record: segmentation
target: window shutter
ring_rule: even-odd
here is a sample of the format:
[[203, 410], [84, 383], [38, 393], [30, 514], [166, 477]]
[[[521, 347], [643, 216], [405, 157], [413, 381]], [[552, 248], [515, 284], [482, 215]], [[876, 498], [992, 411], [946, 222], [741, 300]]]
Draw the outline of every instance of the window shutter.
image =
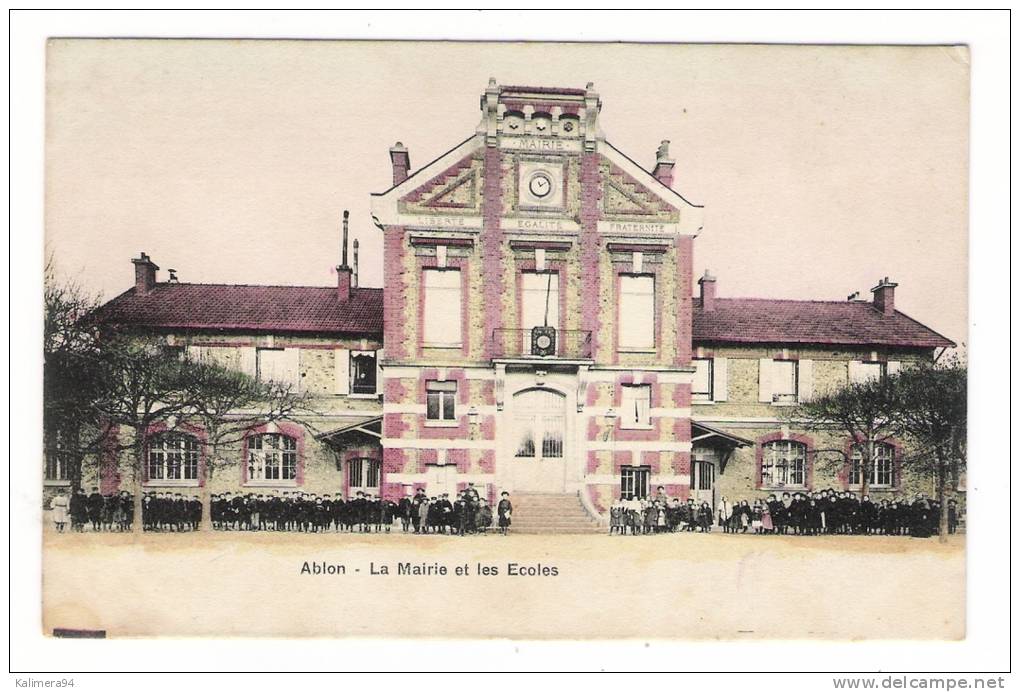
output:
[[251, 377], [257, 377], [257, 355], [255, 347], [243, 347], [239, 349], [239, 360], [240, 370]]
[[345, 395], [349, 394], [350, 388], [350, 375], [349, 371], [350, 361], [350, 353], [348, 349], [334, 349], [335, 363], [335, 386], [334, 393], [340, 395]]
[[728, 381], [727, 358], [723, 357], [717, 357], [713, 359], [713, 400], [721, 402], [727, 401], [728, 397]]
[[861, 366], [863, 362], [859, 361], [850, 361], [848, 367], [848, 378], [850, 383], [853, 384], [859, 383], [863, 381], [864, 377]]
[[285, 381], [292, 385], [292, 392], [300, 392], [302, 381], [300, 369], [300, 348], [287, 348], [284, 350], [286, 363], [286, 374]]
[[887, 361], [887, 375], [890, 376], [897, 374], [900, 370], [901, 365], [900, 361]]
[[758, 402], [771, 403], [773, 399], [772, 388], [772, 359], [768, 358], [761, 358], [759, 361], [759, 391]]
[[381, 365], [384, 355], [382, 348], [376, 351], [376, 392], [379, 393], [384, 391], [384, 387], [383, 374]]
[[803, 402], [810, 401], [813, 396], [814, 391], [813, 378], [813, 361], [808, 359], [801, 359], [798, 363], [798, 401]]

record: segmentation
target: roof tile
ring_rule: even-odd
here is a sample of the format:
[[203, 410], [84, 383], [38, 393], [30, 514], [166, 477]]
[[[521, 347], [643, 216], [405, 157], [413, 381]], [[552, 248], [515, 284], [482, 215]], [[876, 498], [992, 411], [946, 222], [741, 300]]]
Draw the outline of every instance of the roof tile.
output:
[[383, 330], [383, 290], [378, 288], [355, 288], [348, 303], [340, 303], [336, 287], [274, 286], [172, 283], [160, 283], [149, 293], [140, 295], [132, 288], [108, 302], [99, 309], [97, 316], [102, 321], [137, 327], [197, 330], [323, 333], [352, 333], [381, 335]]

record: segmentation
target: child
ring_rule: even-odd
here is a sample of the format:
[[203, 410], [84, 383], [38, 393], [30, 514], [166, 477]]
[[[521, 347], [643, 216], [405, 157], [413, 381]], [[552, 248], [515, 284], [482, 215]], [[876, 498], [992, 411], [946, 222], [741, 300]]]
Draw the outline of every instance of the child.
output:
[[65, 525], [68, 520], [68, 513], [69, 501], [67, 496], [60, 490], [57, 495], [51, 499], [50, 506], [52, 513], [52, 518], [56, 528], [59, 533], [63, 533]]

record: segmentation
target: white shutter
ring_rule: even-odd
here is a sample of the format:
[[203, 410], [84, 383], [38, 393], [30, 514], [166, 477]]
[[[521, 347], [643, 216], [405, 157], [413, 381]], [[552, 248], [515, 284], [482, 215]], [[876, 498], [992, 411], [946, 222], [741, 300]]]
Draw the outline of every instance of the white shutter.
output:
[[721, 402], [728, 400], [728, 375], [727, 358], [723, 357], [717, 357], [713, 359], [713, 400]]
[[772, 364], [773, 362], [771, 358], [761, 358], [759, 361], [759, 393], [758, 402], [772, 403], [773, 399], [772, 374]]
[[384, 386], [383, 373], [381, 364], [384, 356], [383, 349], [376, 350], [376, 392], [379, 393], [384, 391]]
[[335, 369], [335, 384], [334, 393], [340, 395], [345, 395], [349, 394], [350, 388], [350, 375], [349, 371], [350, 361], [349, 349], [334, 349]]
[[201, 346], [189, 345], [187, 348], [188, 356], [190, 360], [200, 363], [205, 362], [207, 356], [206, 352], [206, 348]]
[[890, 376], [897, 374], [900, 370], [901, 365], [900, 361], [887, 361], [887, 375]]
[[849, 361], [848, 370], [848, 378], [850, 383], [854, 384], [862, 382], [865, 378], [865, 375], [862, 369], [862, 361]]
[[257, 376], [257, 355], [255, 347], [243, 347], [239, 349], [239, 360], [240, 370], [253, 378]]
[[810, 401], [813, 396], [814, 391], [813, 378], [813, 361], [809, 359], [801, 359], [798, 363], [798, 401], [803, 402]]
[[285, 371], [278, 374], [282, 375], [282, 380], [292, 385], [292, 392], [299, 392], [301, 388], [300, 355], [300, 348], [284, 348], [285, 360]]

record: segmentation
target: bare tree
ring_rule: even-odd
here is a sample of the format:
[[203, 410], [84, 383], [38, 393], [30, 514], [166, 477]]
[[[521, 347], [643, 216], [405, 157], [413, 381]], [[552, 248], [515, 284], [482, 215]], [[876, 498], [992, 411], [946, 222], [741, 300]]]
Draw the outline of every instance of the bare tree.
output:
[[99, 299], [76, 282], [58, 279], [51, 256], [47, 260], [44, 273], [43, 410], [44, 449], [47, 455], [58, 455], [73, 489], [81, 488], [83, 462], [87, 455], [96, 452], [104, 434], [94, 403], [103, 387], [102, 344], [99, 329], [88, 318], [99, 305]]
[[206, 434], [205, 476], [202, 486], [202, 529], [211, 528], [211, 481], [218, 470], [232, 464], [225, 452], [232, 449], [255, 429], [263, 425], [292, 417], [299, 413], [309, 413], [306, 396], [293, 392], [290, 384], [273, 382], [261, 382], [243, 372], [230, 369], [215, 363], [189, 361], [185, 386], [187, 403], [185, 416], [199, 424]]
[[837, 454], [841, 464], [848, 466], [852, 464], [854, 446], [860, 451], [860, 492], [862, 496], [868, 494], [875, 467], [877, 446], [890, 440], [903, 432], [894, 403], [896, 399], [893, 383], [889, 379], [881, 378], [858, 383], [851, 383], [839, 389], [812, 399], [791, 410], [791, 416], [799, 419], [809, 430], [837, 430], [849, 437], [852, 443], [850, 456], [840, 449], [826, 450]]
[[893, 378], [896, 394], [896, 415], [906, 434], [914, 444], [914, 452], [904, 457], [903, 463], [919, 475], [934, 476], [937, 498], [940, 504], [939, 531], [940, 543], [948, 540], [948, 493], [951, 482], [955, 482], [966, 469], [967, 445], [967, 369], [958, 358], [953, 357], [940, 364], [927, 364], [901, 372]]
[[[104, 335], [100, 361], [102, 366], [102, 387], [92, 405], [102, 423], [101, 429], [105, 436], [102, 444], [107, 450], [131, 451], [130, 480], [133, 488], [140, 488], [148, 433], [152, 427], [160, 424], [171, 430], [177, 429], [192, 403], [192, 392], [189, 386], [191, 364], [154, 340], [130, 334], [116, 334], [108, 330]], [[141, 531], [141, 498], [139, 492], [135, 498], [133, 525], [135, 531]], [[131, 440], [125, 444], [118, 441], [117, 433], [122, 426], [131, 430]]]

